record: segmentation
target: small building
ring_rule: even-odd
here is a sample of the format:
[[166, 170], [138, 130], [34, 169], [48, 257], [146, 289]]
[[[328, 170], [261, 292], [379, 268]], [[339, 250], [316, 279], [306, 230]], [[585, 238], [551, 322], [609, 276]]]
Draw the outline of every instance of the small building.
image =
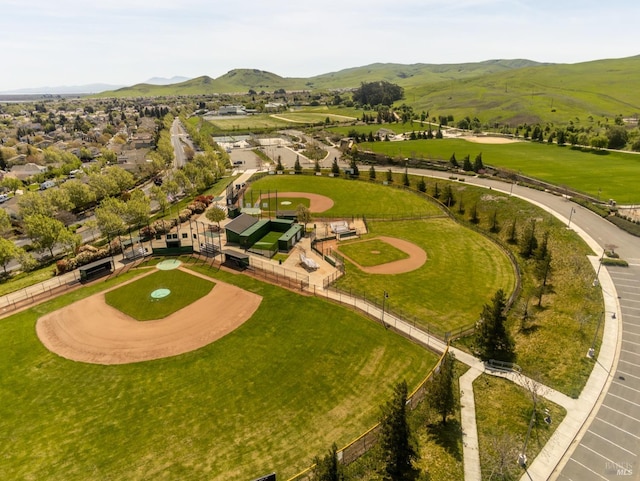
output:
[[241, 214], [225, 226], [225, 230], [227, 241], [227, 243], [241, 245], [241, 234], [252, 226], [258, 222], [258, 219], [247, 214]]
[[111, 256], [103, 259], [98, 260], [80, 267], [79, 266], [80, 280], [82, 282], [87, 282], [105, 275], [108, 275], [113, 272], [114, 266]]

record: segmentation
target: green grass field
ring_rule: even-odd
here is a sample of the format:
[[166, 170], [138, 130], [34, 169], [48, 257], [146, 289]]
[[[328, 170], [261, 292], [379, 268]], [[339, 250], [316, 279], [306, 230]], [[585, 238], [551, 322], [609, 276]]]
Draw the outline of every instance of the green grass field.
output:
[[436, 356], [359, 315], [317, 298], [309, 298], [242, 276], [219, 272], [215, 278], [233, 283], [265, 297], [254, 316], [233, 333], [197, 351], [162, 360], [118, 366], [101, 366], [68, 361], [46, 350], [34, 334], [37, 317], [113, 284], [113, 280], [87, 287], [5, 319], [0, 324], [0, 368], [4, 374], [0, 386], [0, 470], [4, 479], [84, 480], [88, 479], [169, 480], [210, 480], [249, 479], [274, 471], [284, 480], [308, 466], [315, 455], [323, 453], [334, 441], [341, 447], [377, 422], [380, 405], [387, 400], [393, 385], [403, 378], [414, 387], [436, 362]]
[[[132, 283], [106, 293], [105, 297], [106, 303], [139, 321], [161, 319], [183, 308], [208, 294], [214, 286], [212, 282], [192, 275], [179, 270], [175, 269], [166, 271], [157, 271]], [[170, 294], [164, 298], [154, 299], [151, 295], [154, 290], [163, 288], [171, 290]]]
[[290, 197], [278, 195], [276, 202], [275, 193], [271, 192], [268, 195], [266, 191], [261, 193], [254, 190], [249, 192], [249, 196], [244, 198], [254, 205], [260, 195], [267, 196], [260, 201], [260, 208], [264, 211], [274, 212], [278, 210], [291, 210], [295, 211], [300, 203], [306, 207], [309, 208], [310, 202], [308, 198], [302, 197]]
[[282, 232], [271, 231], [264, 236], [256, 242], [254, 243], [253, 247], [260, 249], [264, 249], [271, 250], [274, 246], [277, 250], [278, 239], [282, 236]]
[[434, 203], [427, 201], [416, 193], [396, 189], [390, 186], [384, 187], [374, 184], [343, 179], [326, 177], [286, 175], [282, 176], [266, 176], [256, 182], [252, 183], [251, 188], [255, 196], [261, 191], [304, 192], [320, 194], [332, 198], [335, 206], [325, 212], [317, 213], [325, 217], [337, 216], [342, 217], [360, 216], [365, 215], [370, 217], [400, 215], [442, 215], [441, 209]]
[[460, 139], [441, 139], [437, 140], [417, 140], [413, 141], [362, 143], [359, 147], [364, 150], [371, 150], [391, 156], [439, 159], [448, 161], [454, 152], [459, 162], [468, 154], [472, 162], [478, 154], [482, 153], [483, 164], [507, 169], [561, 186], [565, 185], [603, 200], [614, 199], [620, 204], [632, 204], [640, 201], [640, 195], [635, 185], [640, 168], [640, 154], [613, 152], [599, 152], [587, 151], [554, 145], [526, 142], [507, 144], [483, 144], [470, 142]]
[[370, 235], [382, 235], [404, 239], [415, 243], [426, 251], [429, 260], [420, 268], [404, 274], [385, 275], [365, 273], [352, 264], [347, 264], [347, 275], [339, 279], [337, 284], [340, 288], [362, 295], [380, 303], [383, 291], [388, 291], [387, 305], [390, 310], [404, 313], [407, 318], [415, 318], [416, 324], [437, 329], [441, 333], [474, 324], [483, 306], [500, 288], [511, 294], [515, 285], [515, 273], [508, 257], [493, 243], [485, 237], [446, 218], [435, 218], [426, 220], [393, 222], [369, 222]]
[[408, 254], [380, 239], [369, 239], [369, 240], [340, 244], [338, 250], [341, 254], [342, 253], [361, 266], [366, 267], [370, 267], [408, 258]]

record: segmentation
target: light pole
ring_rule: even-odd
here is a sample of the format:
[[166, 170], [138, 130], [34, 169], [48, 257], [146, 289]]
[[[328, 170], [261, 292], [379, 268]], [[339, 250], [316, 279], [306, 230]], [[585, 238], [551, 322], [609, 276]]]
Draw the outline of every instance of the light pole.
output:
[[385, 306], [385, 302], [388, 297], [388, 295], [387, 291], [383, 291], [382, 311], [381, 320], [383, 324], [385, 327], [386, 329], [386, 324], [384, 320]]
[[599, 274], [602, 264], [603, 258], [606, 252], [603, 248], [603, 252], [599, 260], [599, 264], [593, 283], [591, 284], [595, 287], [599, 285]]
[[[605, 314], [604, 310], [598, 320], [591, 347], [589, 349], [587, 355], [588, 358], [593, 359], [595, 355], [595, 346], [600, 326]], [[612, 314], [612, 319], [616, 319], [616, 315], [614, 311]]]
[[576, 212], [575, 208], [572, 207], [570, 213], [569, 221], [568, 222], [567, 229], [569, 229], [571, 224], [572, 215]]

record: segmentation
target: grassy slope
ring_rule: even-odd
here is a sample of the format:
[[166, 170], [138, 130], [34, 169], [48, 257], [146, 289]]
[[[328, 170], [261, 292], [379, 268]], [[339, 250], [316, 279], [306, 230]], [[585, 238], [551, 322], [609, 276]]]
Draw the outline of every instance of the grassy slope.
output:
[[374, 423], [393, 383], [404, 377], [413, 386], [422, 379], [435, 360], [433, 355], [353, 313], [314, 298], [303, 298], [293, 293], [240, 276], [220, 273], [223, 278], [265, 296], [258, 313], [239, 329], [219, 341], [193, 353], [157, 361], [120, 366], [98, 366], [67, 361], [47, 351], [35, 337], [34, 324], [39, 315], [106, 284], [97, 284], [3, 320], [0, 326], [0, 363], [4, 377], [0, 389], [0, 470], [7, 479], [204, 479], [248, 479], [274, 470], [285, 479], [307, 465], [311, 458], [335, 441], [341, 446]]
[[[254, 195], [270, 190], [272, 194], [276, 190], [283, 192], [304, 192], [320, 194], [330, 197], [334, 202], [334, 206], [326, 212], [318, 213], [323, 216], [342, 216], [346, 217], [366, 215], [371, 216], [381, 215], [386, 216], [408, 214], [439, 215], [443, 214], [438, 206], [425, 200], [414, 193], [397, 190], [393, 188], [383, 188], [379, 185], [343, 179], [311, 176], [286, 176], [267, 176], [250, 185]], [[367, 174], [362, 172], [363, 177]]]
[[640, 166], [640, 155], [616, 152], [601, 153], [585, 152], [567, 147], [545, 144], [526, 142], [507, 144], [481, 144], [459, 139], [436, 139], [395, 142], [360, 143], [360, 149], [381, 152], [391, 156], [426, 158], [448, 160], [454, 152], [460, 164], [465, 155], [470, 155], [471, 161], [481, 152], [484, 164], [522, 172], [529, 176], [550, 182], [556, 185], [565, 185], [597, 197], [600, 190], [600, 198], [606, 200], [613, 197], [618, 203], [634, 203], [640, 200], [635, 183]]

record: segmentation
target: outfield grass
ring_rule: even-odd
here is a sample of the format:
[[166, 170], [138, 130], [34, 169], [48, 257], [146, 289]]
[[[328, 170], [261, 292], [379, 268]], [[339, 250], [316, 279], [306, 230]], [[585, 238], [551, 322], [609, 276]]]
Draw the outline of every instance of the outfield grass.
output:
[[87, 287], [7, 318], [0, 323], [0, 368], [4, 374], [0, 386], [0, 471], [6, 479], [84, 480], [88, 479], [169, 480], [210, 480], [249, 479], [274, 471], [284, 480], [308, 466], [314, 455], [323, 454], [333, 441], [342, 447], [376, 422], [380, 405], [389, 398], [393, 385], [403, 378], [414, 387], [436, 362], [436, 356], [357, 314], [316, 298], [305, 297], [249, 278], [220, 271], [215, 277], [264, 296], [261, 306], [252, 318], [235, 331], [216, 342], [194, 352], [161, 360], [118, 366], [101, 366], [68, 361], [50, 352], [37, 340], [34, 327], [37, 317], [113, 284], [113, 280]]
[[515, 286], [515, 272], [509, 258], [492, 242], [483, 236], [462, 226], [447, 218], [435, 218], [426, 220], [391, 222], [369, 222], [371, 236], [380, 235], [401, 238], [412, 242], [424, 249], [428, 258], [427, 262], [418, 269], [407, 273], [390, 275], [368, 274], [347, 261], [346, 275], [337, 281], [337, 287], [364, 296], [379, 303], [385, 290], [389, 296], [386, 303], [388, 309], [402, 313], [423, 327], [435, 328], [442, 333], [474, 324], [480, 314], [483, 304], [488, 302], [499, 288], [510, 294]]
[[439, 159], [448, 161], [454, 152], [459, 162], [468, 154], [472, 162], [478, 154], [482, 153], [483, 164], [508, 169], [561, 186], [565, 185], [603, 200], [614, 199], [621, 204], [632, 204], [640, 201], [640, 195], [636, 186], [636, 181], [640, 167], [640, 154], [601, 151], [597, 152], [589, 151], [585, 152], [568, 147], [530, 142], [522, 142], [507, 144], [483, 144], [470, 142], [460, 139], [436, 139], [395, 142], [379, 142], [358, 144], [361, 149], [383, 153], [390, 156]]
[[369, 239], [369, 240], [340, 244], [338, 250], [339, 251], [361, 266], [366, 267], [374, 266], [409, 258], [408, 254], [380, 239]]
[[[482, 479], [492, 479], [492, 474], [497, 479], [519, 479], [524, 472], [517, 463], [518, 455], [522, 451], [533, 412], [533, 402], [531, 392], [507, 380], [483, 374], [473, 382], [475, 400]], [[535, 421], [527, 445], [526, 453], [529, 463], [538, 455], [566, 414], [566, 410], [560, 406], [541, 397], [544, 393], [539, 391]], [[551, 426], [544, 421], [545, 408], [550, 412]], [[498, 474], [505, 473], [504, 477]]]
[[336, 115], [329, 113], [301, 111], [291, 112], [289, 111], [276, 114], [270, 116], [296, 123], [302, 123], [311, 125], [314, 124], [321, 124], [325, 123], [327, 118], [334, 123], [347, 122], [357, 120], [355, 117], [348, 117], [340, 115]]
[[[212, 282], [192, 275], [182, 271], [176, 269], [165, 271], [157, 271], [134, 282], [104, 294], [107, 304], [139, 321], [161, 319], [183, 308], [208, 294], [214, 286]], [[154, 299], [151, 295], [154, 290], [161, 289], [170, 289], [170, 294], [164, 298]]]
[[254, 195], [261, 191], [304, 192], [320, 194], [331, 198], [334, 202], [334, 206], [330, 209], [319, 214], [325, 217], [377, 216], [408, 215], [441, 215], [442, 211], [436, 204], [428, 201], [416, 193], [396, 189], [390, 186], [385, 187], [376, 184], [345, 179], [313, 176], [274, 176], [264, 177], [251, 185]]

